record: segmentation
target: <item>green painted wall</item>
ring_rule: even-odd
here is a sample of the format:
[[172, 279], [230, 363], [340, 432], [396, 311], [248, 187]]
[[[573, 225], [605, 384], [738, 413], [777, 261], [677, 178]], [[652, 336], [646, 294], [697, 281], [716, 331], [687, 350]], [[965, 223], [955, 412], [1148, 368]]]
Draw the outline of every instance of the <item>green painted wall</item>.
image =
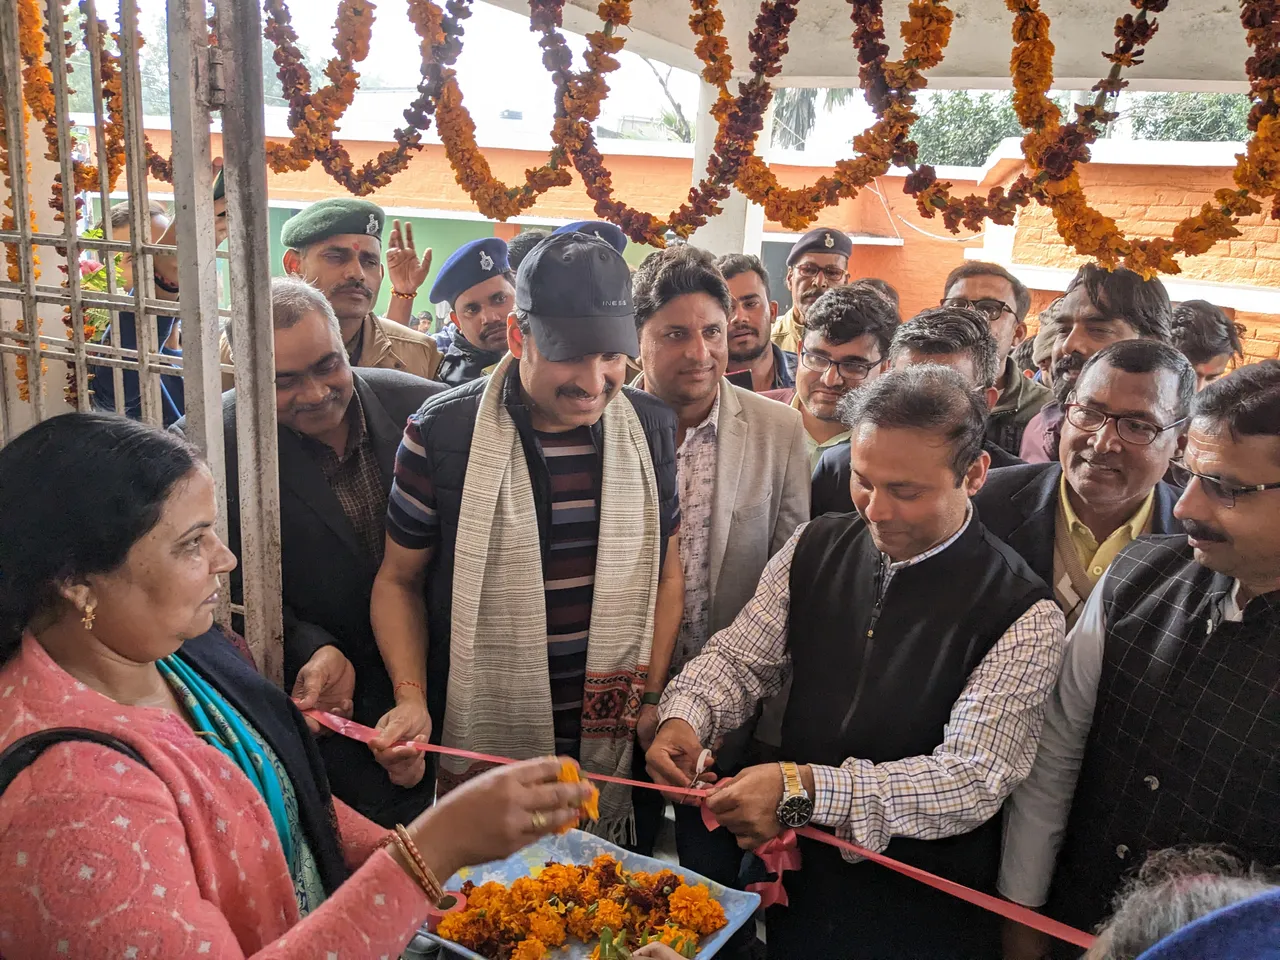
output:
[[[485, 221], [434, 219], [415, 217], [388, 218], [383, 235], [384, 246], [390, 235], [392, 219], [399, 219], [403, 228], [405, 222], [412, 224], [416, 251], [421, 255], [429, 248], [433, 251], [432, 268], [414, 303], [414, 311], [419, 314], [432, 309], [427, 297], [440, 267], [456, 248], [472, 240], [493, 235], [493, 225]], [[269, 236], [272, 276], [283, 274], [282, 258], [285, 249], [278, 239], [285, 222], [297, 213], [298, 209], [271, 207], [269, 214]], [[389, 280], [384, 279], [375, 308], [376, 313], [385, 313], [391, 298], [391, 286]]]

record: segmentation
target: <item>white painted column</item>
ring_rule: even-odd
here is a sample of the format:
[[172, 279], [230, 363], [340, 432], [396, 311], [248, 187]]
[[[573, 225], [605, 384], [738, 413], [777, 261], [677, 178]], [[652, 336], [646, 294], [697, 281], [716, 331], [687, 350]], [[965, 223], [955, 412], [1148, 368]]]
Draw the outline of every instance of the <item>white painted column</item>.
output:
[[[690, 244], [706, 249], [717, 255], [736, 253], [760, 254], [764, 216], [763, 208], [751, 202], [735, 189], [731, 188], [730, 196], [721, 203], [722, 211], [690, 236]], [[717, 126], [710, 111], [716, 100], [717, 89], [712, 85], [700, 80], [699, 99], [695, 130], [693, 176], [692, 182], [695, 186], [705, 175], [708, 160], [712, 152]], [[767, 159], [773, 119], [772, 104], [765, 116], [758, 148]]]

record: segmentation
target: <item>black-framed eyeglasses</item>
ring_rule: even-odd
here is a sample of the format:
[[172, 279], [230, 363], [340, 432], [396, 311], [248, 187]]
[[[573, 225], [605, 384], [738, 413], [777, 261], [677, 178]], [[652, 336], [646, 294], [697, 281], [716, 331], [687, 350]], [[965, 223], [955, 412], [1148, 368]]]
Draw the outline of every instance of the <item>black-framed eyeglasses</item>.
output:
[[847, 269], [831, 265], [823, 267], [813, 263], [806, 262], [797, 264], [794, 268], [799, 274], [807, 279], [815, 279], [821, 272], [831, 284], [841, 284], [847, 277]]
[[1096, 433], [1102, 430], [1108, 422], [1115, 422], [1118, 434], [1123, 441], [1135, 445], [1151, 445], [1161, 433], [1174, 428], [1186, 422], [1186, 417], [1166, 425], [1160, 425], [1138, 417], [1116, 416], [1086, 405], [1077, 403], [1069, 403], [1065, 405], [1065, 418], [1074, 426], [1089, 433]]
[[994, 322], [1006, 311], [1016, 316], [1016, 311], [1003, 301], [995, 298], [973, 300], [958, 297], [942, 299], [942, 306], [973, 310], [990, 322]]
[[1280, 481], [1268, 483], [1236, 486], [1228, 484], [1218, 478], [1197, 473], [1181, 464], [1179, 472], [1180, 477], [1185, 475], [1187, 486], [1192, 479], [1198, 480], [1202, 489], [1208, 497], [1224, 507], [1233, 508], [1238, 498], [1250, 494], [1280, 489]]
[[802, 348], [800, 355], [800, 362], [808, 369], [816, 373], [823, 374], [834, 365], [840, 377], [847, 381], [860, 381], [866, 378], [872, 369], [880, 365], [883, 361], [879, 359], [869, 361], [853, 360], [835, 361], [823, 355], [814, 353]]

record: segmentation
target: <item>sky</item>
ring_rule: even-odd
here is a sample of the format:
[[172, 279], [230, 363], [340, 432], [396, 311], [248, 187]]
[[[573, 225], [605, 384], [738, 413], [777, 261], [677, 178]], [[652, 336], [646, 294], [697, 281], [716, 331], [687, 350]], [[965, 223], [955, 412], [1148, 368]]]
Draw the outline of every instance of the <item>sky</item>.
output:
[[[523, 126], [541, 130], [551, 129], [553, 84], [543, 64], [536, 34], [530, 31], [527, 16], [476, 1], [473, 16], [464, 22], [463, 50], [456, 67], [465, 103], [483, 131], [485, 119], [507, 109], [523, 113]], [[370, 51], [363, 67], [366, 74], [377, 77], [379, 86], [406, 88], [402, 103], [389, 112], [388, 133], [412, 98], [419, 76], [418, 38], [405, 16], [404, 0], [379, 0]], [[601, 126], [616, 128], [627, 117], [658, 118], [668, 102], [650, 66], [640, 57], [623, 50], [620, 69], [609, 77], [610, 93], [602, 108]], [[873, 117], [860, 96], [852, 105], [821, 115], [808, 143], [808, 152], [832, 158], [848, 154], [851, 135], [865, 127]], [[301, 47], [321, 57], [331, 53], [338, 0], [293, 0], [289, 5]], [[690, 122], [697, 120], [699, 78], [692, 72], [657, 65], [664, 75], [671, 70], [668, 84]], [[139, 0], [140, 21], [145, 31], [164, 16], [165, 0]], [[566, 39], [574, 53], [576, 68], [581, 69], [585, 40], [565, 30]]]

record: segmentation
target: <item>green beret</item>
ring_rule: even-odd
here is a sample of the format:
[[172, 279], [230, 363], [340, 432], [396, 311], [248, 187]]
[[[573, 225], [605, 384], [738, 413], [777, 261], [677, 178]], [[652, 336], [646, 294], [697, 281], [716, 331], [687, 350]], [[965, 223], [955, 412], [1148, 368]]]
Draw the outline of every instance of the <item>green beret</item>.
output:
[[383, 210], [377, 205], [369, 201], [352, 197], [341, 197], [322, 200], [304, 209], [288, 220], [282, 228], [280, 239], [284, 246], [291, 249], [298, 249], [337, 235], [352, 234], [368, 235], [381, 239], [385, 217]]

